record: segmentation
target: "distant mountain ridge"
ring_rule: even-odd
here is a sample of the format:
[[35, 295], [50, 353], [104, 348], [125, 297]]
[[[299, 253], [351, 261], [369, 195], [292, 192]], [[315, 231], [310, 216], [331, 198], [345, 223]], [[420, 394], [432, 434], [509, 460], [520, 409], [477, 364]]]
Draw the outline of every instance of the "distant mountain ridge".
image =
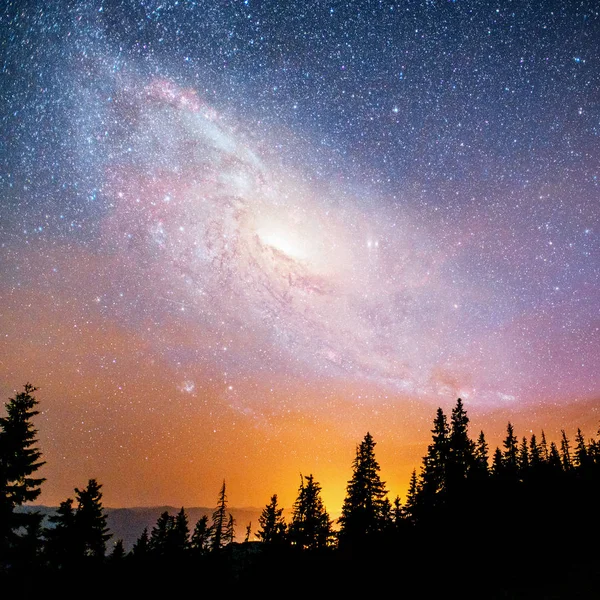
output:
[[[107, 519], [107, 525], [113, 535], [107, 546], [109, 553], [112, 546], [118, 539], [122, 539], [126, 551], [130, 550], [145, 528], [150, 533], [155, 525], [159, 516], [166, 511], [172, 515], [176, 515], [182, 507], [166, 506], [157, 506], [155, 507], [104, 508]], [[226, 512], [231, 513], [235, 521], [235, 533], [236, 541], [245, 541], [247, 524], [251, 524], [251, 541], [257, 540], [254, 534], [259, 530], [259, 517], [262, 512], [262, 508], [247, 507], [245, 508], [228, 508]], [[210, 522], [215, 508], [203, 507], [184, 507], [188, 520], [190, 532], [192, 532], [197, 521], [204, 515], [208, 516]], [[56, 513], [57, 507], [28, 505], [21, 507], [21, 511], [37, 511], [44, 515], [44, 525], [49, 525], [48, 517]]]

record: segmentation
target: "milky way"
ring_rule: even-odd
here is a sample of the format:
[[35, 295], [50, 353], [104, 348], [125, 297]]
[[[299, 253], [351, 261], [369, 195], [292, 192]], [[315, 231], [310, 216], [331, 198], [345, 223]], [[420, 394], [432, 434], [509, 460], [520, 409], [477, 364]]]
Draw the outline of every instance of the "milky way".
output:
[[[8, 4], [2, 14], [2, 92], [1, 219], [4, 314], [3, 389], [14, 389], [23, 377], [64, 389], [72, 373], [85, 379], [70, 403], [87, 413], [124, 389], [125, 374], [110, 371], [135, 357], [148, 382], [160, 371], [160, 390], [174, 405], [190, 397], [185, 413], [203, 408], [203, 423], [213, 432], [229, 408], [276, 437], [265, 414], [325, 414], [336, 389], [344, 390], [353, 409], [391, 411], [401, 401], [427, 410], [460, 396], [472, 407], [486, 411], [567, 406], [599, 397], [600, 202], [598, 12], [593, 3], [495, 6], [490, 3], [333, 3], [283, 8], [276, 3], [126, 3], [113, 1], [51, 8], [35, 2]], [[89, 336], [85, 353], [72, 333]], [[113, 443], [105, 431], [96, 443]]]

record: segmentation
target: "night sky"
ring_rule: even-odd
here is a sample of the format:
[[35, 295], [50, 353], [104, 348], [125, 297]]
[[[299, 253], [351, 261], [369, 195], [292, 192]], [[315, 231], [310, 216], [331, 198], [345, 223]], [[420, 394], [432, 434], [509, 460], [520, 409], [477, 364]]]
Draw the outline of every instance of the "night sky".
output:
[[275, 492], [286, 507], [295, 500], [301, 474], [315, 474], [330, 514], [339, 513], [356, 446], [369, 430], [390, 496], [404, 496], [411, 470], [421, 465], [438, 405], [448, 414], [460, 396], [471, 419], [471, 438], [484, 429], [492, 452], [511, 420], [518, 438], [545, 430], [550, 442], [581, 427], [586, 438], [597, 436], [600, 412], [600, 10], [596, 2], [380, 1], [33, 2], [4, 2], [0, 14], [0, 387], [4, 403], [28, 381], [39, 387], [38, 439], [46, 462], [40, 503], [56, 505], [93, 477], [102, 483], [106, 506], [214, 506], [224, 478], [231, 506], [264, 506]]

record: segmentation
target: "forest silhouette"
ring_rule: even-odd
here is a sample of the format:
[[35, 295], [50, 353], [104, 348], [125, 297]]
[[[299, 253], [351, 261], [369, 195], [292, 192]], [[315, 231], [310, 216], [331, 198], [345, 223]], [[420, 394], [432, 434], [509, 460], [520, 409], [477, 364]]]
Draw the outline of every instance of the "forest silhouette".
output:
[[[438, 407], [433, 422], [431, 439], [419, 469], [413, 469], [406, 498], [390, 500], [375, 454], [376, 443], [368, 431], [357, 446], [338, 522], [332, 521], [321, 497], [321, 486], [313, 474], [301, 475], [297, 496], [287, 520], [275, 492], [260, 514], [258, 527], [236, 522], [228, 509], [226, 481], [221, 484], [214, 513], [190, 524], [184, 507], [174, 514], [164, 511], [151, 529], [144, 529], [130, 551], [109, 530], [102, 502], [102, 485], [94, 479], [62, 502], [46, 523], [39, 512], [22, 508], [39, 497], [45, 479], [35, 476], [43, 463], [33, 422], [37, 412], [36, 388], [29, 383], [5, 404], [5, 416], [0, 417], [0, 591], [10, 591], [9, 598], [37, 598], [44, 593], [74, 590], [84, 598], [162, 597], [166, 594], [215, 593], [228, 597], [244, 594], [280, 595], [381, 594], [386, 589], [401, 597], [432, 598], [449, 595], [478, 598], [599, 598], [600, 578], [598, 543], [600, 531], [600, 441], [585, 437], [579, 428], [572, 442], [564, 430], [558, 445], [543, 434], [518, 438], [510, 421], [502, 445], [490, 452], [483, 430], [472, 440], [467, 413], [459, 397], [449, 416]], [[244, 542], [235, 541], [238, 527], [245, 529]]]

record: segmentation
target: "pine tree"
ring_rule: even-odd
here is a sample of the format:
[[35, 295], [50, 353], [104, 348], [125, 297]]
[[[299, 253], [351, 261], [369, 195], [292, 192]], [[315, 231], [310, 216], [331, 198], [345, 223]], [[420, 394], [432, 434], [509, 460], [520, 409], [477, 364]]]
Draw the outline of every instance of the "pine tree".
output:
[[590, 461], [590, 465], [600, 465], [600, 442], [597, 442], [594, 438], [590, 438], [588, 445], [588, 454]]
[[448, 443], [448, 459], [446, 471], [446, 485], [453, 489], [462, 485], [466, 479], [475, 462], [474, 451], [474, 445], [468, 434], [468, 426], [469, 420], [460, 397], [457, 402], [451, 413], [451, 421], [449, 438]]
[[474, 456], [474, 466], [472, 472], [474, 476], [480, 479], [486, 477], [489, 473], [488, 445], [485, 439], [484, 431], [481, 430], [475, 445]]
[[540, 447], [538, 446], [537, 441], [535, 434], [531, 435], [529, 448], [530, 446], [529, 458], [530, 456], [530, 465], [533, 471], [537, 471], [542, 463], [542, 459]]
[[503, 456], [502, 452], [499, 447], [496, 447], [493, 457], [492, 464], [492, 473], [496, 478], [502, 475], [504, 471]]
[[227, 523], [224, 534], [224, 539], [226, 545], [233, 543], [235, 539], [235, 520], [230, 512], [228, 518]]
[[423, 466], [421, 475], [420, 500], [425, 506], [431, 507], [437, 504], [439, 495], [447, 490], [447, 474], [449, 454], [449, 443], [450, 431], [445, 414], [441, 408], [438, 407], [434, 421], [434, 426], [432, 430], [432, 442], [428, 447], [427, 455], [423, 458]]
[[187, 516], [183, 507], [181, 509], [174, 519], [171, 537], [172, 541], [170, 545], [173, 552], [181, 554], [188, 550], [190, 546], [190, 534]]
[[194, 552], [201, 555], [208, 552], [211, 536], [210, 528], [208, 525], [208, 517], [204, 515], [196, 522], [191, 539], [191, 547]]
[[159, 516], [155, 525], [152, 530], [149, 540], [149, 549], [154, 556], [161, 557], [169, 556], [172, 544], [171, 540], [173, 531], [175, 524], [175, 520], [174, 516], [170, 515], [168, 511], [163, 511]]
[[131, 552], [131, 556], [137, 560], [145, 560], [148, 556], [150, 552], [150, 539], [148, 529], [144, 528], [140, 536], [134, 544]]
[[561, 457], [564, 471], [570, 471], [572, 467], [572, 462], [570, 452], [570, 442], [567, 437], [565, 430], [563, 429], [561, 432]]
[[548, 464], [555, 473], [561, 472], [563, 469], [563, 463], [559, 452], [555, 442], [552, 441], [550, 444], [550, 449], [549, 453]]
[[94, 479], [90, 479], [86, 488], [82, 490], [75, 488], [77, 505], [75, 509], [73, 499], [69, 498], [61, 503], [55, 515], [50, 516], [51, 527], [46, 530], [48, 560], [52, 564], [61, 567], [72, 566], [84, 560], [103, 560], [106, 552], [106, 543], [112, 536], [106, 525], [106, 518], [101, 502], [102, 494], [100, 490], [102, 486]]
[[321, 487], [312, 474], [305, 477], [302, 476], [297, 498], [294, 504], [292, 517], [288, 532], [290, 543], [301, 550], [320, 550], [326, 548], [330, 545], [332, 537], [332, 523], [321, 499]]
[[580, 471], [585, 472], [590, 468], [591, 464], [591, 457], [585, 442], [585, 440], [580, 428], [578, 428], [575, 440], [576, 440], [575, 457], [575, 465]]
[[406, 521], [413, 524], [417, 521], [419, 490], [419, 484], [416, 471], [417, 470], [413, 469], [410, 480], [405, 504], [403, 509]]
[[503, 442], [504, 449], [502, 465], [503, 463], [503, 473], [510, 478], [516, 478], [518, 474], [518, 440], [514, 432], [513, 425], [509, 422], [507, 426], [507, 434], [505, 439]]
[[41, 452], [35, 447], [37, 431], [31, 421], [40, 412], [35, 409], [38, 403], [33, 394], [38, 389], [27, 382], [23, 392], [18, 393], [5, 404], [6, 416], [0, 419], [0, 557], [11, 546], [19, 541], [17, 531], [18, 527], [27, 527], [28, 521], [37, 519], [36, 514], [15, 513], [16, 507], [35, 500], [41, 492], [41, 486], [45, 479], [33, 477], [36, 471], [45, 464], [41, 459]]
[[124, 548], [123, 539], [118, 539], [115, 543], [113, 547], [112, 551], [109, 556], [110, 563], [115, 564], [121, 563], [125, 559], [126, 553]]
[[252, 524], [253, 523], [249, 522], [246, 528], [245, 532], [244, 543], [248, 543], [250, 540], [251, 533], [252, 529]]
[[525, 436], [522, 438], [522, 442], [519, 449], [518, 460], [518, 467], [521, 477], [524, 478], [527, 476], [529, 470], [530, 464], [529, 448], [527, 439]]
[[257, 535], [262, 542], [269, 544], [280, 544], [285, 540], [286, 530], [286, 524], [283, 515], [284, 509], [278, 506], [278, 497], [275, 493], [271, 498], [270, 502], [266, 506], [259, 517], [259, 522], [260, 528]]
[[219, 497], [217, 507], [212, 516], [211, 537], [211, 552], [217, 552], [227, 544], [225, 535], [227, 526], [227, 501], [225, 480], [223, 482]]
[[106, 551], [106, 543], [112, 536], [106, 524], [106, 516], [101, 502], [102, 496], [101, 490], [102, 486], [94, 479], [89, 479], [87, 487], [82, 490], [75, 488], [76, 497], [78, 504], [75, 519], [77, 534], [81, 541], [84, 556], [96, 559], [104, 558]]
[[393, 514], [393, 509], [392, 504], [388, 497], [384, 497], [382, 502], [381, 519], [380, 533], [391, 531], [394, 523]]
[[395, 527], [398, 528], [404, 520], [405, 511], [402, 505], [401, 500], [398, 494], [394, 499], [393, 503], [392, 514], [392, 521]]
[[68, 499], [60, 503], [56, 513], [50, 516], [49, 521], [53, 525], [45, 531], [46, 543], [46, 548], [48, 560], [53, 566], [64, 567], [70, 565], [84, 554], [83, 547], [80, 543], [80, 537], [78, 534], [76, 524], [76, 512], [73, 506], [74, 502], [72, 498]]
[[387, 490], [379, 475], [380, 468], [374, 453], [375, 443], [370, 433], [367, 433], [357, 449], [355, 458], [353, 462], [353, 474], [347, 486], [347, 491], [339, 521], [340, 526], [339, 537], [341, 544], [348, 543], [354, 544], [365, 538], [379, 534], [383, 532], [387, 524], [385, 513], [385, 505]]
[[542, 429], [540, 440], [540, 452], [541, 458], [544, 463], [548, 463], [550, 459], [550, 454], [548, 446], [546, 439], [545, 433]]

